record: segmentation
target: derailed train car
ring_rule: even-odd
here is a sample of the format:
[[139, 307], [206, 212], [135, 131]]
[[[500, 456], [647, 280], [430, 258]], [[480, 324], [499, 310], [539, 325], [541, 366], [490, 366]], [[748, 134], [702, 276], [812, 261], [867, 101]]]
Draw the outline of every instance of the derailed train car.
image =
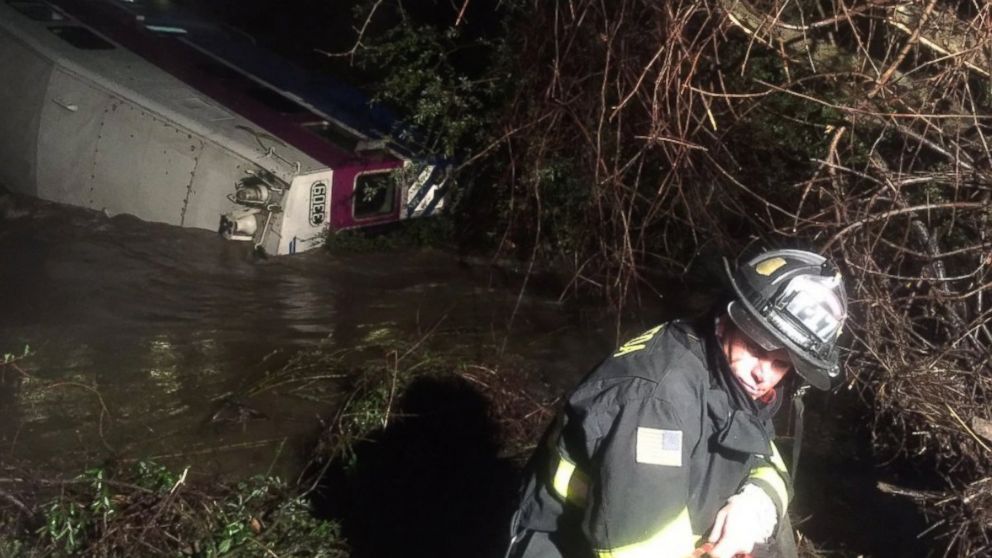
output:
[[180, 226], [217, 230], [229, 239], [249, 241], [269, 254], [292, 254], [320, 246], [327, 231], [383, 224], [434, 213], [443, 209], [446, 172], [443, 164], [415, 160], [388, 139], [392, 120], [372, 113], [363, 96], [327, 78], [305, 73], [241, 36], [190, 15], [153, 11], [139, 3], [110, 0], [6, 0], [0, 3], [0, 162], [0, 184], [43, 199]]

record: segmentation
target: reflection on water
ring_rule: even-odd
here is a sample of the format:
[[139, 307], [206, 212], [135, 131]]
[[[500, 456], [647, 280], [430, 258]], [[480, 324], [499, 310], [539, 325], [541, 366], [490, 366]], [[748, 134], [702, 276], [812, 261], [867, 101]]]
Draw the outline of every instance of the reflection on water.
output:
[[[511, 285], [493, 285], [488, 269], [461, 265], [451, 256], [436, 252], [331, 256], [321, 251], [290, 257], [254, 259], [244, 244], [225, 241], [210, 232], [188, 230], [0, 195], [0, 352], [15, 352], [30, 344], [33, 355], [21, 363], [24, 374], [7, 367], [0, 392], [0, 457], [71, 471], [107, 457], [130, 458], [153, 456], [182, 463], [195, 463], [204, 471], [249, 473], [291, 466], [321, 418], [333, 413], [325, 399], [301, 397], [298, 393], [269, 391], [245, 398], [246, 389], [289, 362], [296, 353], [318, 346], [333, 350], [419, 337], [439, 323], [434, 340], [484, 351], [503, 342], [505, 323], [519, 293]], [[527, 357], [541, 373], [567, 385], [613, 346], [612, 334], [575, 327], [554, 299], [525, 298], [506, 347]], [[251, 420], [216, 420], [228, 413]], [[610, 331], [609, 323], [592, 324]]]

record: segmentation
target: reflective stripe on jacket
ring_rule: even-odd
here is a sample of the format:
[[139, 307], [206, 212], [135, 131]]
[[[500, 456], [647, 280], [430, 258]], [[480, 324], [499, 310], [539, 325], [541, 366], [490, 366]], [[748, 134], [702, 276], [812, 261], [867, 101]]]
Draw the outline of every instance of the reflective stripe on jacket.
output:
[[792, 491], [784, 465], [771, 441], [773, 430], [770, 420], [736, 408], [709, 369], [706, 344], [686, 322], [673, 322], [651, 330], [629, 342], [602, 363], [575, 388], [532, 461], [519, 510], [519, 528], [556, 534], [555, 540], [568, 541], [598, 557], [630, 558], [691, 555], [700, 537], [707, 534], [721, 506], [746, 483], [756, 484], [770, 496], [782, 518]]

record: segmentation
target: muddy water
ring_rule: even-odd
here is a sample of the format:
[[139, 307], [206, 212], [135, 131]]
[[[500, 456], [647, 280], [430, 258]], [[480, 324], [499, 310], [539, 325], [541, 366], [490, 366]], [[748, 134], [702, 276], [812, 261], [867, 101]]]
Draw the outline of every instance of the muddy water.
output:
[[552, 296], [528, 295], [522, 299], [509, 335], [505, 326], [518, 297], [518, 282], [481, 265], [468, 265], [441, 251], [337, 256], [321, 251], [290, 257], [259, 259], [250, 256], [246, 245], [228, 242], [209, 232], [181, 229], [8, 196], [0, 201], [0, 352], [19, 352], [28, 345], [32, 355], [17, 363], [20, 370], [5, 366], [0, 391], [0, 459], [69, 473], [105, 459], [156, 458], [172, 464], [195, 464], [200, 474], [288, 472], [298, 465], [320, 420], [332, 412], [325, 401], [272, 391], [248, 396], [248, 390], [300, 352], [319, 346], [330, 352], [359, 346], [384, 335], [413, 340], [433, 327], [432, 342], [481, 353], [500, 346], [527, 359], [544, 377], [561, 386], [570, 384], [613, 346], [613, 334], [607, 319], [584, 326]]
[[[614, 322], [606, 313], [587, 306], [582, 314], [560, 305], [555, 289], [528, 288], [507, 334], [507, 320], [518, 300], [520, 276], [466, 263], [440, 251], [335, 256], [322, 251], [290, 257], [255, 259], [245, 245], [226, 242], [208, 231], [183, 230], [0, 194], [0, 352], [20, 352], [29, 344], [30, 356], [0, 370], [0, 465], [30, 466], [44, 473], [73, 474], [109, 458], [125, 461], [151, 457], [177, 468], [191, 465], [190, 475], [293, 474], [306, 458], [321, 422], [335, 413], [334, 393], [309, 398], [305, 390], [254, 390], [299, 354], [320, 347], [325, 353], [382, 351], [392, 340], [418, 339], [430, 330], [432, 346], [481, 357], [502, 347], [548, 386], [547, 394], [562, 393], [615, 345]], [[866, 450], [843, 447], [854, 442], [846, 427], [864, 419], [840, 415], [823, 394], [811, 394], [803, 472], [794, 508], [800, 529], [837, 556], [914, 555], [915, 535], [925, 527], [905, 503], [877, 492], [874, 485], [879, 472]], [[865, 529], [886, 517], [899, 529]], [[661, 318], [648, 311], [642, 318], [653, 323]]]

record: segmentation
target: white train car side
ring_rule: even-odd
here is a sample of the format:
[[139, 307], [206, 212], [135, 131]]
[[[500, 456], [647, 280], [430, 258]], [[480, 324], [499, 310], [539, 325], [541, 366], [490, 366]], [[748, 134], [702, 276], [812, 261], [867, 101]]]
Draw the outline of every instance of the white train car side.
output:
[[[318, 132], [334, 123], [325, 115], [307, 112], [303, 122], [285, 124], [292, 118], [235, 96], [232, 109], [216, 99], [226, 83], [201, 80], [199, 89], [180, 77], [187, 69], [161, 67], [172, 56], [198, 56], [196, 50], [170, 36], [157, 37], [137, 22], [128, 28], [127, 13], [109, 36], [58, 7], [38, 0], [10, 0], [0, 4], [0, 110], [0, 182], [14, 190], [45, 199], [168, 224], [221, 231], [228, 238], [248, 240], [272, 255], [305, 251], [321, 244], [328, 228], [348, 228], [414, 216], [417, 209], [441, 202], [422, 176], [408, 187], [389, 190], [379, 207], [362, 206], [375, 184], [361, 178], [409, 166], [409, 162], [385, 152], [369, 156], [344, 149]], [[223, 65], [206, 57], [193, 65], [192, 79]], [[120, 38], [133, 38], [143, 51], [121, 44]], [[230, 84], [255, 84], [247, 77], [235, 75]], [[174, 49], [156, 60], [155, 49]], [[355, 143], [365, 138], [355, 133]]]

